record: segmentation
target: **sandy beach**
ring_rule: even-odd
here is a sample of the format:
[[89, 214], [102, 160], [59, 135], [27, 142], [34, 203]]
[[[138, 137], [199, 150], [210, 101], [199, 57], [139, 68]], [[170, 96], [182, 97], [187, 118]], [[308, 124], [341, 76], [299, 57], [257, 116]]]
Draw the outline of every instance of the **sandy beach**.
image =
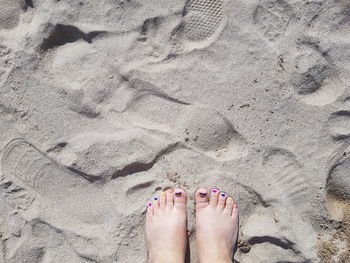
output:
[[233, 196], [240, 207], [240, 231], [235, 263], [350, 263], [350, 2], [346, 0], [189, 0], [0, 0], [0, 263], [91, 263], [120, 263], [147, 262], [144, 227], [146, 203], [165, 189], [180, 187], [189, 194], [188, 229], [192, 262], [197, 262], [193, 205], [193, 194], [199, 187], [218, 188]]

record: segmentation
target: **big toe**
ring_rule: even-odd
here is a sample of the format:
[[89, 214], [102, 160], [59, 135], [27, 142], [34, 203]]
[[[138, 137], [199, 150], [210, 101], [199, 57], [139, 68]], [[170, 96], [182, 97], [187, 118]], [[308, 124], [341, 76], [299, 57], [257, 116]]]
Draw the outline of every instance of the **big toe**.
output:
[[186, 192], [182, 189], [175, 189], [174, 192], [174, 206], [177, 208], [185, 209], [187, 205], [187, 196]]
[[195, 194], [196, 209], [200, 209], [206, 207], [208, 204], [208, 193], [207, 189], [201, 188], [197, 190]]

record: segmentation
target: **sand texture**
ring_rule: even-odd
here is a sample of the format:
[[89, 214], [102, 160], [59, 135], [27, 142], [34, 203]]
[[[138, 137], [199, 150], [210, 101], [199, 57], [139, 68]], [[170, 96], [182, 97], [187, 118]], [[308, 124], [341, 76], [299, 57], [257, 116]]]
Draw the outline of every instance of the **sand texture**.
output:
[[[144, 227], [146, 202], [168, 187], [182, 187], [192, 196], [197, 187], [216, 187], [234, 196], [241, 209], [241, 228], [235, 263], [350, 263], [350, 0], [57, 0], [0, 0], [0, 263], [113, 263], [146, 262]], [[191, 262], [197, 262], [192, 197], [189, 201], [189, 232], [191, 248]]]

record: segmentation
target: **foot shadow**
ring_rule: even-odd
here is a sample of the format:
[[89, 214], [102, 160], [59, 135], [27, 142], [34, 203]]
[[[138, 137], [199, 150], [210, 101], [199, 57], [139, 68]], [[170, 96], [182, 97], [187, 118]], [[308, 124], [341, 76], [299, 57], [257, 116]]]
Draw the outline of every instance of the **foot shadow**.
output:
[[[113, 212], [113, 202], [103, 192], [90, 182], [75, 172], [60, 164], [48, 157], [47, 154], [41, 151], [29, 142], [22, 138], [18, 138], [9, 142], [5, 148], [2, 160], [2, 165], [3, 175], [1, 179], [4, 185], [0, 190], [5, 192], [6, 200], [11, 206], [22, 209], [21, 211], [27, 210], [36, 198], [44, 208], [50, 208], [50, 213], [54, 213], [49, 217], [55, 222], [62, 217], [58, 216], [62, 213], [70, 216], [70, 220], [81, 223], [95, 225], [111, 222], [114, 217]], [[89, 211], [95, 211], [90, 214]]]

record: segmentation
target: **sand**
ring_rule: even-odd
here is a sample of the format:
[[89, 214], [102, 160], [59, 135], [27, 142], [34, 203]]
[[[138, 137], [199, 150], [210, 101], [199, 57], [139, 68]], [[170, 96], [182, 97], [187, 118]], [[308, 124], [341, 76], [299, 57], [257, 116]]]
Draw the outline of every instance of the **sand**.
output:
[[183, 187], [189, 194], [189, 232], [191, 248], [191, 262], [197, 262], [192, 196], [198, 187], [216, 187], [233, 196], [241, 208], [239, 243], [234, 262], [247, 263], [307, 262], [336, 263], [350, 262], [350, 44], [350, 2], [346, 0], [161, 0], [80, 0], [0, 0], [0, 210], [0, 263], [41, 262], [59, 263], [116, 262], [147, 262], [144, 229], [146, 202], [168, 187]]

